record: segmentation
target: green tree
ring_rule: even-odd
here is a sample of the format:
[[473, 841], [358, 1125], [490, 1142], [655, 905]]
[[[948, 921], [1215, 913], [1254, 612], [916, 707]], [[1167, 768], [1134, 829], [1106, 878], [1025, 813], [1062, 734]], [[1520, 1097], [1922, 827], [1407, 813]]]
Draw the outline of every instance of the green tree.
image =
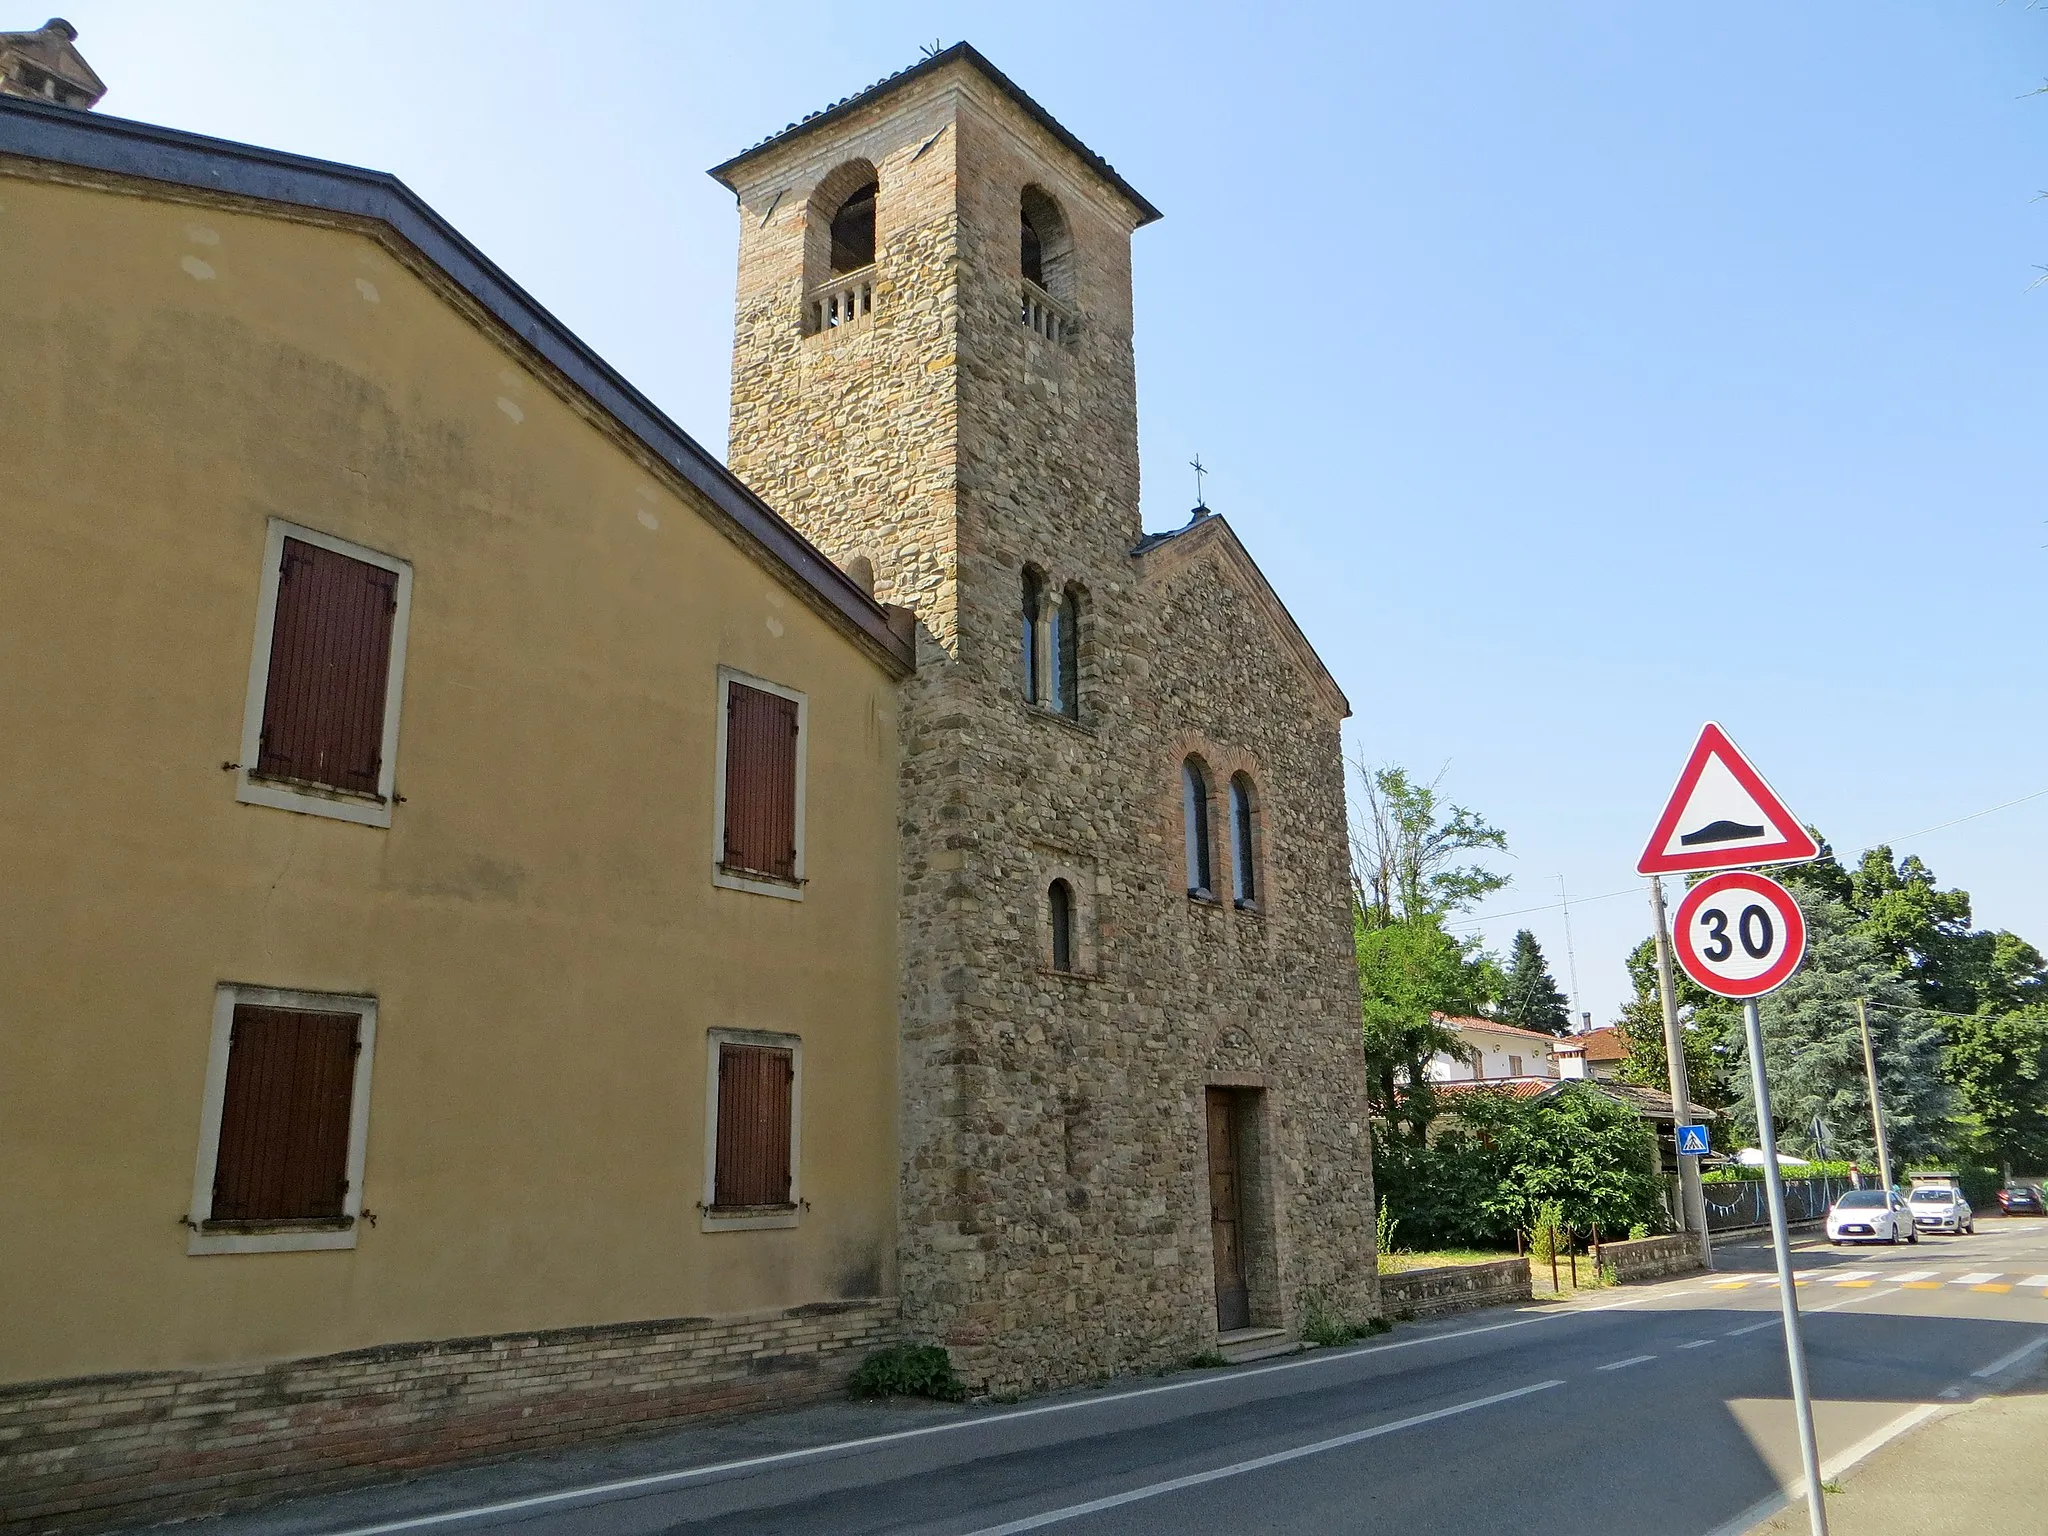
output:
[[[1726, 1031], [1732, 1017], [1716, 998], [1702, 989], [1674, 965], [1674, 986], [1691, 1098], [1694, 1103], [1717, 1110], [1727, 1106], [1732, 1095], [1728, 1074], [1730, 1055]], [[1615, 1022], [1629, 1051], [1616, 1070], [1619, 1080], [1666, 1092], [1669, 1084], [1668, 1062], [1658, 978], [1655, 937], [1645, 938], [1627, 957], [1626, 965], [1634, 994]]]
[[1978, 1153], [2010, 1174], [2014, 1166], [2033, 1172], [2048, 1166], [2048, 1009], [2038, 1007], [2004, 1014], [1985, 1014], [1948, 1021], [1950, 1042], [1945, 1061], [1945, 1075], [1955, 1089], [1964, 1128]]
[[1448, 935], [1438, 918], [1424, 918], [1371, 929], [1358, 920], [1356, 938], [1361, 988], [1361, 1009], [1372, 1107], [1392, 1138], [1421, 1142], [1437, 1107], [1425, 1070], [1431, 1058], [1442, 1053], [1462, 1060], [1465, 1050], [1457, 1034], [1436, 1021], [1436, 1015], [1474, 1015], [1490, 1000], [1497, 984], [1497, 970], [1472, 942]]
[[1446, 918], [1506, 885], [1507, 878], [1460, 859], [1471, 851], [1505, 848], [1505, 834], [1472, 811], [1440, 799], [1439, 780], [1422, 785], [1397, 766], [1354, 765], [1360, 784], [1361, 811], [1351, 846], [1362, 1025], [1374, 1117], [1387, 1138], [1421, 1143], [1436, 1109], [1425, 1068], [1434, 1054], [1463, 1055], [1457, 1036], [1437, 1023], [1433, 1014], [1472, 1015], [1489, 1006], [1499, 987], [1499, 968], [1474, 940], [1454, 938], [1445, 928]]
[[[1811, 886], [1795, 890], [1809, 927], [1807, 955], [1789, 982], [1760, 1001], [1776, 1122], [1785, 1148], [1809, 1155], [1817, 1150], [1811, 1128], [1818, 1118], [1836, 1151], [1868, 1161], [1875, 1157], [1856, 1003], [1868, 999], [1888, 1132], [1894, 1154], [1903, 1159], [1939, 1155], [1948, 1143], [1951, 1097], [1941, 1074], [1942, 1031], [1916, 1003], [1911, 987], [1895, 973], [1893, 960], [1841, 902], [1816, 893]], [[1755, 1117], [1748, 1070], [1746, 1033], [1731, 1027], [1731, 1073], [1737, 1119], [1754, 1130]], [[1711, 1012], [1734, 1015], [1738, 1005], [1717, 1002]]]
[[1569, 1032], [1570, 1017], [1566, 999], [1550, 973], [1538, 941], [1529, 929], [1517, 931], [1493, 1016], [1510, 1025], [1559, 1036]]
[[1368, 929], [1384, 928], [1396, 922], [1448, 917], [1508, 885], [1509, 879], [1477, 865], [1455, 862], [1462, 853], [1483, 849], [1505, 850], [1506, 834], [1466, 807], [1441, 801], [1438, 791], [1442, 776], [1426, 785], [1416, 782], [1399, 766], [1368, 767], [1361, 761], [1353, 764], [1361, 789], [1361, 814], [1351, 840], [1354, 899]]

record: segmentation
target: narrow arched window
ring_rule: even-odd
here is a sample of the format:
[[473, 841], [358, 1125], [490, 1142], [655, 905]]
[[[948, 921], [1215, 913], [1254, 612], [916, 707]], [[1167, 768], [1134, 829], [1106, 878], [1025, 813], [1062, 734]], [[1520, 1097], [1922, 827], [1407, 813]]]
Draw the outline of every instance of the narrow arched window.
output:
[[1230, 805], [1234, 901], [1240, 906], [1255, 904], [1258, 894], [1254, 858], [1252, 789], [1248, 778], [1242, 773], [1233, 776], [1230, 786]]
[[1187, 889], [1191, 896], [1213, 899], [1209, 828], [1208, 787], [1205, 775], [1199, 763], [1191, 757], [1183, 764], [1183, 793]]
[[1070, 588], [1062, 596], [1052, 615], [1052, 630], [1049, 660], [1052, 666], [1052, 708], [1072, 719], [1079, 719], [1079, 653], [1080, 603], [1078, 594]]
[[1055, 879], [1048, 888], [1048, 908], [1051, 931], [1052, 965], [1055, 970], [1065, 972], [1073, 971], [1073, 897], [1070, 885], [1064, 879]]
[[1021, 625], [1020, 634], [1024, 698], [1031, 703], [1040, 703], [1040, 625], [1042, 621], [1043, 585], [1036, 572], [1026, 569], [1022, 579]]
[[830, 225], [830, 270], [833, 275], [853, 272], [872, 265], [875, 259], [877, 183], [870, 181], [849, 194], [833, 214]]

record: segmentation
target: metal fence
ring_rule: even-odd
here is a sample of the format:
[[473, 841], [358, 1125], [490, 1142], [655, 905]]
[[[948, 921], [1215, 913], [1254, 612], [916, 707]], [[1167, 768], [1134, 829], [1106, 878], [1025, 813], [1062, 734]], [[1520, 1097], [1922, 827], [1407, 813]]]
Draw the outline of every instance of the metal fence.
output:
[[[1765, 1185], [1761, 1179], [1702, 1184], [1708, 1228], [1710, 1232], [1768, 1225], [1770, 1220]], [[1783, 1181], [1788, 1223], [1821, 1220], [1837, 1197], [1854, 1186], [1847, 1179], [1831, 1177], [1813, 1178], [1788, 1178]]]

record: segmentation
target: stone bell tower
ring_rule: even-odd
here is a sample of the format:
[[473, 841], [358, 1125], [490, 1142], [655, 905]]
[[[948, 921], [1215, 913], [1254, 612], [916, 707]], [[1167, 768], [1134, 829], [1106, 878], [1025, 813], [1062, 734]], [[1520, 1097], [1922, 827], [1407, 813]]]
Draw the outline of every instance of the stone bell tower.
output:
[[[1137, 600], [1132, 551], [1141, 539], [1129, 239], [1157, 210], [971, 47], [962, 43], [804, 121], [712, 171], [738, 197], [741, 232], [729, 453], [732, 469], [879, 598], [915, 610], [920, 668], [903, 695], [901, 1273], [908, 1325], [949, 1345], [971, 1380], [1020, 1387], [1165, 1359], [1199, 1341], [1207, 1282], [1156, 1265], [1125, 1275], [1131, 1232], [1173, 1222], [1167, 1182], [1198, 1184], [1178, 1125], [1164, 1132], [1124, 1075], [1146, 978], [1133, 894], [1161, 877], [1138, 868], [1136, 823], [1151, 791], [1154, 721], [1141, 698], [1151, 632]], [[1062, 948], [1055, 953], [1047, 901], [1061, 902]]]

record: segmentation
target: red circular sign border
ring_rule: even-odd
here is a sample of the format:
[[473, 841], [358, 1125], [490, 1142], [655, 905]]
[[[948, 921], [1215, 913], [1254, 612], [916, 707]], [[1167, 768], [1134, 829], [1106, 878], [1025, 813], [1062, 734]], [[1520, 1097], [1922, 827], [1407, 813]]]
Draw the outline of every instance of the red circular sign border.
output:
[[[1719, 873], [1691, 887], [1679, 901], [1673, 916], [1674, 953], [1687, 976], [1704, 989], [1716, 995], [1739, 1000], [1752, 1000], [1785, 985], [1803, 960], [1808, 934], [1803, 912], [1792, 895], [1782, 884], [1761, 874], [1740, 870]], [[1794, 921], [1797, 943], [1787, 943], [1784, 954], [1767, 970], [1752, 978], [1736, 982], [1710, 974], [1704, 977], [1694, 967], [1691, 947], [1679, 938], [1688, 932], [1693, 914], [1704, 900], [1730, 889], [1741, 889], [1760, 894], [1772, 893], [1781, 898]]]

